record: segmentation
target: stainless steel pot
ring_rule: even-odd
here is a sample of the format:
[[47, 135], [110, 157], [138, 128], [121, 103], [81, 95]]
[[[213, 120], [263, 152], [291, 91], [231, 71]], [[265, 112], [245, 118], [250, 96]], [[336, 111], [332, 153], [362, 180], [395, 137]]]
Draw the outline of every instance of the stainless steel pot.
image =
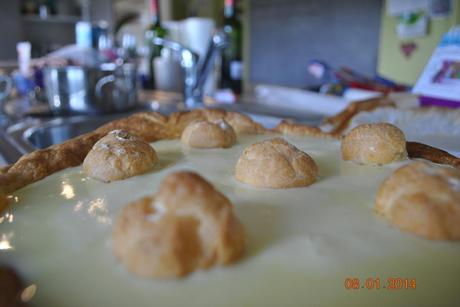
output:
[[5, 99], [9, 96], [11, 92], [13, 87], [12, 85], [12, 81], [10, 77], [5, 75], [0, 75], [0, 102]]
[[135, 65], [131, 64], [116, 65], [114, 64], [105, 64], [97, 68], [87, 68], [74, 66], [64, 67], [49, 67], [44, 69], [44, 80], [48, 101], [53, 112], [60, 114], [65, 113], [108, 113], [128, 110], [134, 108], [137, 103], [137, 71]]

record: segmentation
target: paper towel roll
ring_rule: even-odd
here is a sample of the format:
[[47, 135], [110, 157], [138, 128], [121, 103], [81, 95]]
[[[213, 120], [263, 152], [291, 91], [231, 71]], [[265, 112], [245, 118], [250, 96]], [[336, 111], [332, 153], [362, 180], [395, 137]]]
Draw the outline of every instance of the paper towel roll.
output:
[[154, 59], [154, 63], [155, 85], [156, 89], [165, 91], [176, 92], [183, 92], [183, 72], [179, 62], [171, 56], [162, 56]]
[[[215, 24], [213, 20], [209, 18], [203, 18], [193, 17], [185, 19], [182, 23], [181, 30], [181, 39], [183, 44], [191, 49], [195, 52], [201, 57], [202, 57], [206, 54], [209, 44], [211, 38], [215, 31]], [[213, 96], [216, 89], [216, 79], [215, 75], [212, 70], [205, 85], [204, 90], [204, 94], [208, 96]]]
[[183, 21], [181, 29], [183, 43], [190, 48], [200, 56], [204, 56], [207, 50], [210, 38], [211, 38], [215, 30], [215, 24], [213, 20], [208, 18], [204, 18], [192, 17], [193, 18], [188, 18]]

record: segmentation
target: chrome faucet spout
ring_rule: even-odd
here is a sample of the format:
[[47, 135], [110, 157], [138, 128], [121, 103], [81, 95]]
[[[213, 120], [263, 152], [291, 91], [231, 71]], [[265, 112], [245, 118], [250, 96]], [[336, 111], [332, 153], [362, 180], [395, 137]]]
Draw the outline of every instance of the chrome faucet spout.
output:
[[188, 108], [193, 108], [203, 103], [203, 93], [205, 84], [217, 56], [220, 52], [220, 50], [226, 47], [228, 43], [226, 35], [222, 30], [213, 35], [210, 41], [208, 49], [204, 57], [201, 58], [189, 48], [188, 48], [177, 42], [170, 40], [157, 37], [153, 39], [153, 44], [167, 48], [180, 55], [181, 61], [181, 66], [184, 71], [184, 95], [185, 103]]
[[204, 57], [202, 57], [198, 63], [198, 75], [197, 81], [196, 88], [201, 90], [203, 89], [211, 71], [215, 62], [216, 57], [220, 54], [220, 51], [228, 45], [227, 35], [222, 31], [220, 31], [214, 34], [209, 43], [208, 47], [207, 52]]

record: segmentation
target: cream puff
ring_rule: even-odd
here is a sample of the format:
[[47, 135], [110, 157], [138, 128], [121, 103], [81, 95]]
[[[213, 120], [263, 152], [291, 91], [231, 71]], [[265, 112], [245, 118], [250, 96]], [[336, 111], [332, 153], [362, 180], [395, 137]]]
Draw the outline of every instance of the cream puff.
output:
[[405, 135], [400, 129], [393, 125], [386, 123], [378, 123], [376, 124], [364, 124], [356, 127], [343, 137], [341, 147], [342, 156], [343, 160], [350, 160], [360, 164], [369, 165], [382, 165], [406, 159], [407, 155]]
[[122, 130], [114, 130], [96, 142], [85, 158], [83, 164], [84, 173], [92, 178], [105, 182], [109, 182], [124, 179], [142, 174], [152, 169], [158, 160], [156, 152], [149, 144], [138, 138]]
[[162, 182], [156, 195], [145, 197], [126, 206], [122, 211], [114, 227], [113, 238], [113, 250], [115, 255], [130, 272], [140, 276], [162, 278], [174, 278], [184, 276], [196, 270], [205, 269], [217, 265], [227, 265], [239, 259], [243, 255], [245, 244], [245, 232], [243, 226], [234, 214], [232, 202], [196, 173], [182, 171], [168, 175]]
[[306, 186], [310, 185], [315, 182], [318, 175], [318, 168], [314, 160], [307, 154], [281, 138], [274, 138], [274, 139], [258, 142], [246, 148], [238, 160], [235, 169], [235, 178], [242, 182], [255, 187], [274, 188], [288, 188]]
[[419, 161], [399, 168], [388, 178], [381, 185], [376, 196], [375, 210], [400, 229], [432, 240], [460, 240], [460, 170], [447, 166], [443, 166]]
[[191, 122], [183, 131], [181, 137], [181, 142], [184, 144], [194, 148], [227, 148], [232, 146], [236, 141], [236, 134], [233, 128], [223, 119], [217, 119], [219, 120], [211, 121], [203, 120]]

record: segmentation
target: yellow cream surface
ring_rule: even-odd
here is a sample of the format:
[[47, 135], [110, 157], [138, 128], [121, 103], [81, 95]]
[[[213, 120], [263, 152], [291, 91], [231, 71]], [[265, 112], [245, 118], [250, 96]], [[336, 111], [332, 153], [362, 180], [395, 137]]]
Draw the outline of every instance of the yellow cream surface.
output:
[[[240, 136], [237, 144], [229, 149], [188, 149], [175, 140], [152, 143], [161, 161], [156, 169], [144, 175], [107, 184], [90, 179], [83, 174], [81, 167], [71, 168], [52, 175], [17, 192], [12, 196], [10, 208], [0, 216], [0, 264], [11, 266], [17, 270], [28, 286], [35, 285], [36, 291], [29, 296], [31, 306], [63, 307], [68, 306], [214, 306], [460, 306], [460, 243], [431, 241], [399, 231], [373, 212], [374, 197], [380, 183], [396, 168], [406, 162], [397, 163], [381, 167], [360, 166], [340, 159], [340, 141], [287, 136], [287, 140], [312, 156], [318, 164], [320, 174], [317, 182], [309, 187], [281, 190], [252, 188], [235, 180], [233, 174], [235, 163], [245, 147], [272, 136]], [[183, 279], [169, 281], [140, 278], [132, 275], [113, 257], [111, 235], [113, 225], [121, 209], [129, 202], [156, 192], [162, 179], [169, 173], [178, 170], [194, 170], [202, 175], [233, 201], [237, 215], [246, 227], [248, 239], [247, 252], [243, 259], [235, 265], [196, 272]], [[416, 288], [388, 290], [387, 279], [398, 278], [415, 280]], [[360, 278], [360, 289], [349, 290], [345, 288], [346, 278]], [[366, 278], [380, 278], [380, 289], [365, 289]]]

